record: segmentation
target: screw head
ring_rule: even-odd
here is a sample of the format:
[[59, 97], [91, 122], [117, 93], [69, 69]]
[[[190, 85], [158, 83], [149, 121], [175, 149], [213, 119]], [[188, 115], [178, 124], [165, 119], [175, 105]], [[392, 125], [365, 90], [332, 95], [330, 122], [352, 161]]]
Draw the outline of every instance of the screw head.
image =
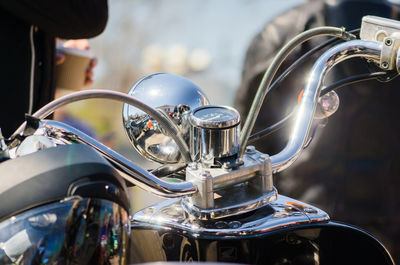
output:
[[390, 46], [391, 46], [393, 42], [391, 38], [387, 38], [386, 40], [385, 38], [385, 45]]
[[389, 66], [388, 62], [382, 62], [381, 66], [383, 69], [387, 69]]
[[247, 153], [251, 153], [255, 152], [255, 147], [253, 146], [247, 146], [245, 150]]

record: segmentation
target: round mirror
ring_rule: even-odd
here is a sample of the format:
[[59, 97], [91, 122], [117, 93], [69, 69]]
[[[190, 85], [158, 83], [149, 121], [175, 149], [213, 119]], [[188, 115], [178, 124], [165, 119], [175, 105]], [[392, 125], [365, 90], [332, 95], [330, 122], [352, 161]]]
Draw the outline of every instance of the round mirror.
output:
[[[189, 142], [189, 123], [187, 119], [191, 110], [200, 106], [210, 104], [203, 91], [192, 82], [183, 77], [166, 73], [154, 73], [143, 78], [133, 85], [128, 94], [142, 101], [148, 105], [155, 108], [172, 121], [182, 134], [187, 143]], [[180, 153], [178, 148], [172, 138], [166, 135], [163, 129], [152, 117], [140, 110], [128, 104], [124, 104], [123, 109], [123, 123], [129, 138], [135, 149], [144, 157], [152, 161], [160, 163], [176, 163], [180, 161]]]

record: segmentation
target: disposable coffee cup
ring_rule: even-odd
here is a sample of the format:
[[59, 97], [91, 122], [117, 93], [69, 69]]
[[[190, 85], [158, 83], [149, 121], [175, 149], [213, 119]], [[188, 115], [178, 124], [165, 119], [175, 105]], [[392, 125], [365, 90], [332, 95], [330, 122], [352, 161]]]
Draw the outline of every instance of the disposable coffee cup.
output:
[[77, 91], [81, 90], [84, 86], [86, 79], [87, 75], [87, 71], [90, 65], [91, 61], [94, 57], [90, 50], [85, 50], [73, 48], [69, 48], [61, 46], [57, 47], [57, 51], [64, 54], [65, 58], [64, 62], [56, 66], [56, 71], [55, 75], [56, 79], [56, 89], [63, 89]]

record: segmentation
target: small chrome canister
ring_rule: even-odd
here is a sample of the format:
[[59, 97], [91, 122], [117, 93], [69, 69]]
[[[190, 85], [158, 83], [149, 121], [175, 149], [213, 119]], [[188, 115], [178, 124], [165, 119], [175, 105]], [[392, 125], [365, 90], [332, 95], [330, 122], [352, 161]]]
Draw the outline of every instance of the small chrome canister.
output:
[[204, 163], [213, 165], [216, 159], [237, 155], [239, 148], [240, 124], [240, 116], [237, 110], [231, 107], [214, 105], [205, 105], [197, 108], [193, 110], [189, 118], [189, 121], [191, 125], [190, 134], [190, 149], [192, 160], [198, 162], [200, 161]]

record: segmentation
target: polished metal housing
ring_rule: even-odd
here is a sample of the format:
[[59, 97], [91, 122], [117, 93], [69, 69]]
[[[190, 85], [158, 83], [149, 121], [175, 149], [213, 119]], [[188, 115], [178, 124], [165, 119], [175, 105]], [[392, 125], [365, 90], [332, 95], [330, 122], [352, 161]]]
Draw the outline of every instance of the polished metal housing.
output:
[[[227, 106], [210, 105], [199, 107], [194, 109], [189, 117], [190, 122], [192, 126], [213, 129], [224, 129], [228, 128], [233, 127], [239, 124], [240, 120], [240, 116], [238, 111], [231, 107]], [[205, 112], [203, 111], [214, 112], [215, 116], [208, 118], [201, 117], [199, 113]], [[224, 113], [229, 113], [229, 117], [224, 117]]]
[[[137, 212], [132, 219], [132, 229], [153, 229], [157, 231], [161, 229], [175, 230], [179, 233], [186, 233], [201, 238], [206, 238], [210, 236], [227, 238], [237, 236], [246, 236], [259, 235], [282, 228], [287, 227], [320, 222], [326, 222], [330, 219], [327, 213], [311, 205], [290, 198], [282, 195], [277, 195], [277, 199], [268, 204], [267, 208], [258, 209], [254, 217], [238, 217], [234, 220], [228, 219], [209, 220], [200, 222], [199, 220], [186, 218], [186, 213], [182, 206], [181, 199], [170, 199]], [[243, 204], [243, 208], [247, 207]]]
[[[187, 120], [187, 112], [197, 107], [210, 104], [204, 92], [193, 83], [186, 78], [171, 74], [165, 73], [156, 73], [146, 76], [135, 83], [128, 93], [130, 95], [138, 99], [155, 108], [167, 118], [171, 120], [171, 124], [182, 134], [184, 139], [189, 142], [189, 128]], [[152, 161], [160, 163], [176, 163], [182, 160], [179, 149], [171, 137], [165, 130], [153, 117], [137, 108], [127, 104], [124, 104], [122, 113], [124, 125], [129, 138], [135, 149], [144, 157]]]
[[252, 148], [248, 148], [243, 158], [230, 162], [226, 162], [222, 167], [216, 168], [209, 168], [201, 163], [190, 163], [186, 170], [186, 180], [193, 183], [198, 189], [198, 192], [189, 197], [184, 198], [182, 202], [183, 206], [186, 211], [192, 218], [205, 220], [212, 219], [218, 219], [255, 210], [266, 205], [276, 199], [277, 193], [273, 186], [271, 163], [268, 155], [259, 152]]
[[390, 37], [397, 35], [400, 31], [400, 22], [395, 20], [374, 16], [367, 15], [363, 17], [361, 26], [360, 35], [360, 40], [370, 41], [374, 41], [383, 42], [385, 38]]
[[[197, 108], [193, 110], [189, 117], [189, 121], [191, 125], [190, 130], [190, 152], [192, 160], [197, 162], [199, 161], [209, 165], [215, 165], [215, 159], [232, 156], [238, 153], [239, 149], [240, 125], [240, 116], [237, 110], [231, 107], [223, 106], [208, 105]], [[196, 115], [199, 112], [205, 109], [215, 111], [216, 114], [221, 110], [230, 112], [230, 117], [225, 119], [221, 118], [217, 119], [214, 118], [206, 119], [201, 118]]]

